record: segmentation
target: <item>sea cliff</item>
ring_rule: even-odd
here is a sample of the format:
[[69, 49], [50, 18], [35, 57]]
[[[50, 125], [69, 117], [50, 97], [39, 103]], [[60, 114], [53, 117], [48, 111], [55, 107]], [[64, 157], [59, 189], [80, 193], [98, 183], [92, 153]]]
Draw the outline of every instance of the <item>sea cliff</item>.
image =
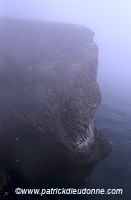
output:
[[101, 95], [97, 80], [98, 58], [98, 48], [93, 40], [94, 34], [91, 30], [83, 26], [72, 24], [39, 21], [16, 19], [0, 18], [0, 25], [1, 29], [0, 36], [0, 92], [1, 99], [0, 112], [0, 133], [1, 137], [0, 146], [0, 159], [2, 168], [17, 170], [21, 173], [32, 178], [33, 173], [35, 168], [42, 173], [43, 168], [43, 163], [51, 158], [60, 154], [64, 161], [64, 157], [75, 164], [80, 166], [85, 165], [90, 166], [103, 158], [111, 151], [111, 146], [100, 132], [96, 128], [93, 122], [93, 116], [101, 101]]

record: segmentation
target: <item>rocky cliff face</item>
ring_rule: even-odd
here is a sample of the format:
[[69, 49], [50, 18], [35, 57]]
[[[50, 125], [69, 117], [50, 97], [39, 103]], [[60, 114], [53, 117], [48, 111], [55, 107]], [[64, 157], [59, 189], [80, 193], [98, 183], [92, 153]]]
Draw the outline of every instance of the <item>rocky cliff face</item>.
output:
[[[0, 77], [1, 103], [0, 107], [1, 129], [1, 138], [2, 143], [0, 149], [2, 155], [4, 151], [4, 147], [9, 143], [10, 157], [16, 161], [19, 156], [25, 160], [27, 150], [31, 152], [30, 147], [35, 153], [39, 148], [34, 149], [29, 141], [34, 141], [39, 138], [42, 147], [47, 138], [57, 146], [59, 150], [71, 160], [77, 163], [81, 164], [85, 163], [89, 165], [103, 158], [110, 151], [110, 145], [96, 129], [93, 123], [93, 115], [100, 103], [101, 97], [99, 87], [96, 80], [98, 63], [98, 49], [96, 45], [93, 41], [94, 33], [86, 27], [70, 24], [14, 19], [8, 19], [0, 18], [0, 25], [1, 29], [0, 34]], [[31, 136], [31, 131], [21, 131], [21, 126], [30, 127], [33, 133]], [[42, 149], [39, 160], [42, 160], [44, 153]], [[22, 144], [17, 146], [16, 141], [17, 140]], [[21, 153], [16, 156], [16, 151]], [[26, 140], [21, 139], [25, 136]], [[28, 140], [26, 135], [29, 135]], [[2, 146], [3, 142], [6, 145]], [[8, 150], [6, 149], [7, 154]]]

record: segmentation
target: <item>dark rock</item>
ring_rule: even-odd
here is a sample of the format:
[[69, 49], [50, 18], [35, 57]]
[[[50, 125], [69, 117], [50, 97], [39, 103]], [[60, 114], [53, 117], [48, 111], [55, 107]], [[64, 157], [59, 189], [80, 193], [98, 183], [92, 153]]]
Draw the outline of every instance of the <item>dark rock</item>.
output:
[[[0, 128], [1, 140], [0, 153], [1, 165], [8, 167], [15, 170], [19, 168], [24, 174], [26, 169], [28, 175], [37, 167], [37, 171], [40, 172], [49, 166], [47, 160], [52, 159], [52, 155], [55, 155], [54, 161], [59, 153], [61, 158], [69, 160], [80, 165], [90, 165], [102, 159], [110, 151], [111, 147], [104, 137], [96, 130], [92, 120], [94, 112], [97, 110], [101, 100], [100, 90], [96, 80], [98, 63], [98, 49], [93, 40], [94, 34], [90, 29], [79, 25], [47, 22], [16, 19], [0, 18], [0, 25], [1, 29], [0, 36], [0, 95], [1, 99], [0, 112]], [[45, 157], [47, 165], [45, 168]], [[44, 159], [44, 166], [42, 163]]]
[[4, 194], [8, 191], [8, 186], [10, 182], [10, 178], [8, 174], [5, 170], [1, 169], [0, 170], [0, 198], [2, 198]]

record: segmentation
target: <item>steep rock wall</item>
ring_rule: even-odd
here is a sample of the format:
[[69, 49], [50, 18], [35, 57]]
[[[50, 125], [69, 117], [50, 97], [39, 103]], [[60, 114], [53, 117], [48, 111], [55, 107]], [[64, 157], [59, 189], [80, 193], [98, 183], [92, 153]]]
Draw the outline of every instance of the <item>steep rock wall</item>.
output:
[[[96, 79], [97, 75], [98, 59], [98, 49], [93, 40], [94, 34], [90, 29], [79, 25], [47, 22], [26, 20], [1, 18], [0, 23], [1, 30], [0, 35], [0, 83], [1, 97], [0, 114], [1, 122], [0, 126], [1, 132], [1, 145], [0, 154], [2, 158], [3, 152], [10, 155], [11, 161], [3, 159], [2, 163], [10, 163], [16, 162], [20, 159], [25, 159], [25, 163], [30, 163], [29, 155], [27, 155], [27, 151], [33, 151], [33, 155], [37, 157], [39, 143], [45, 146], [49, 146], [45, 141], [49, 139], [54, 144], [70, 159], [77, 163], [90, 165], [102, 159], [111, 149], [110, 145], [102, 135], [97, 130], [94, 126], [92, 119], [94, 113], [97, 109], [101, 100], [101, 96], [98, 84]], [[39, 160], [44, 159], [44, 150], [42, 146], [39, 158]], [[32, 144], [38, 138], [36, 150]], [[26, 131], [23, 131], [23, 126], [28, 127]], [[20, 145], [16, 145], [16, 140], [19, 140]], [[8, 149], [4, 150], [8, 143]], [[33, 134], [28, 130], [33, 130]], [[21, 139], [25, 136], [25, 140]]]

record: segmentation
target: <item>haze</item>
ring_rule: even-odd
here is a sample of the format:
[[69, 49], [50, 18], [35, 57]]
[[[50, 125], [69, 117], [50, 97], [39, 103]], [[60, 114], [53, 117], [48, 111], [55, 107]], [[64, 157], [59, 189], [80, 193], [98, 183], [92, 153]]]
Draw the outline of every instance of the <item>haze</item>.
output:
[[131, 83], [130, 79], [131, 69], [130, 71], [131, 63], [131, 58], [130, 54], [131, 50], [131, 28], [130, 24], [131, 14], [131, 5], [130, 1], [116, 0], [104, 1], [106, 0], [43, 0], [0, 0], [0, 15], [10, 17], [32, 19], [38, 20], [57, 21], [74, 23], [86, 26], [93, 30], [95, 32], [95, 36], [94, 40], [97, 44], [99, 48], [99, 69], [100, 79], [105, 79], [106, 81], [120, 83]]

